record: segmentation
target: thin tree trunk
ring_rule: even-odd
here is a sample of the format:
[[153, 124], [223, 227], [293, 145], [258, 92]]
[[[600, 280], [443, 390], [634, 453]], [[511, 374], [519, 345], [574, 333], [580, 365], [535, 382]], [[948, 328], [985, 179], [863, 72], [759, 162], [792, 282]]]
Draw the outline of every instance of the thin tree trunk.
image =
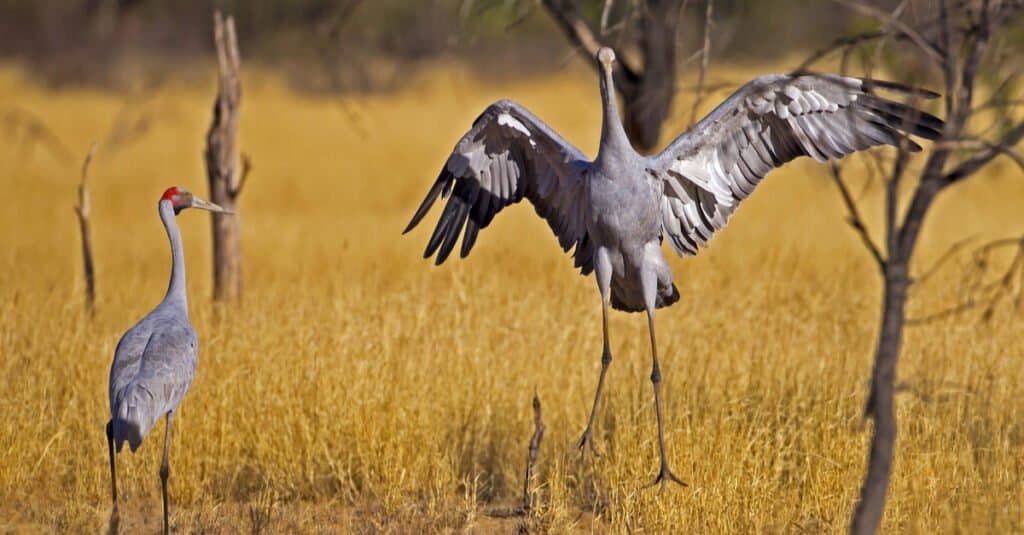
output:
[[90, 223], [91, 205], [88, 189], [88, 169], [97, 147], [93, 144], [86, 156], [81, 169], [80, 183], [78, 189], [78, 203], [75, 210], [79, 222], [83, 262], [83, 269], [85, 285], [85, 305], [86, 311], [90, 316], [94, 315], [95, 290], [93, 257], [91, 243], [91, 227]]
[[866, 535], [875, 533], [880, 525], [884, 509], [894, 454], [897, 426], [894, 405], [894, 385], [896, 369], [901, 344], [909, 279], [906, 260], [888, 264], [885, 278], [881, 328], [875, 358], [875, 363], [866, 410], [875, 422], [868, 467], [850, 529], [851, 534]]
[[678, 0], [648, 0], [642, 29], [643, 69], [638, 81], [638, 90], [629, 93], [623, 92], [624, 116], [624, 125], [627, 135], [641, 152], [652, 152], [657, 148], [664, 119], [668, 117], [674, 94], [676, 78], [676, 50], [678, 7]]
[[[664, 120], [668, 117], [674, 96], [677, 69], [676, 60], [676, 45], [680, 0], [648, 0], [642, 3], [643, 14], [638, 32], [641, 36], [639, 46], [642, 57], [640, 68], [630, 65], [625, 56], [620, 53], [615, 71], [616, 90], [622, 98], [624, 113], [623, 123], [628, 137], [638, 151], [648, 153], [656, 150]], [[569, 39], [587, 56], [588, 62], [597, 70], [594, 57], [601, 46], [610, 46], [599, 32], [583, 17], [576, 0], [543, 0], [542, 4]]]
[[[225, 20], [218, 11], [214, 13], [215, 40], [219, 70], [218, 92], [213, 104], [213, 117], [207, 135], [207, 146], [205, 156], [210, 194], [210, 200], [228, 210], [235, 211], [242, 184], [238, 163], [237, 135], [241, 95], [239, 55], [233, 18], [228, 16]], [[240, 299], [242, 290], [241, 257], [241, 229], [239, 216], [216, 213], [212, 215], [214, 299], [220, 301]]]
[[528, 454], [524, 478], [524, 486], [522, 500], [522, 510], [527, 514], [531, 513], [538, 504], [537, 502], [538, 498], [534, 483], [536, 476], [536, 467], [539, 457], [541, 442], [543, 438], [545, 427], [542, 420], [541, 403], [536, 390], [532, 403], [534, 414], [535, 429], [533, 434], [529, 443]]

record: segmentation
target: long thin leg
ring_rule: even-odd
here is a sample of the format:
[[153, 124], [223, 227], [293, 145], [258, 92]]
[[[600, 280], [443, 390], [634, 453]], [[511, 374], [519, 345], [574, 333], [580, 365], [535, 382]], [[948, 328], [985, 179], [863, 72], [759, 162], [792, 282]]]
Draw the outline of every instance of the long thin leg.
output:
[[113, 435], [112, 419], [106, 426], [106, 432], [108, 444], [111, 480], [112, 498], [113, 505], [108, 524], [108, 529], [107, 531], [109, 535], [117, 535], [119, 532], [119, 516], [117, 498], [117, 491], [115, 461], [115, 449]]
[[113, 436], [112, 421], [108, 421], [106, 425], [106, 433], [108, 444], [112, 494], [113, 511], [116, 515], [117, 509], [117, 489], [115, 463], [115, 450]]
[[602, 306], [603, 348], [601, 362], [601, 370], [590, 415], [587, 426], [577, 445], [581, 453], [581, 458], [585, 458], [587, 448], [597, 456], [597, 452], [592, 439], [592, 431], [607, 370], [612, 360], [610, 348], [608, 328], [608, 309], [610, 297], [610, 289], [612, 273], [612, 266], [607, 249], [597, 248], [594, 257], [594, 270], [595, 276], [601, 296]]
[[660, 458], [660, 470], [654, 481], [649, 486], [660, 484], [659, 493], [663, 492], [668, 481], [672, 481], [686, 487], [687, 484], [672, 473], [668, 465], [665, 449], [663, 425], [663, 418], [660, 400], [660, 394], [661, 376], [657, 353], [653, 307], [648, 307], [647, 314], [650, 336], [652, 356], [652, 367], [651, 380], [653, 385], [657, 418], [657, 424]]
[[173, 412], [168, 412], [165, 418], [166, 422], [165, 441], [164, 443], [163, 456], [160, 469], [160, 475], [162, 487], [163, 509], [163, 531], [164, 535], [169, 535], [169, 529], [168, 503], [167, 482], [169, 475], [169, 451], [171, 436], [171, 431], [173, 416]]
[[608, 300], [602, 297], [603, 348], [601, 362], [601, 369], [594, 399], [587, 426], [577, 445], [581, 453], [581, 457], [585, 458], [587, 447], [597, 456], [598, 452], [594, 446], [591, 435], [593, 426], [596, 416], [600, 397], [607, 370], [612, 360], [612, 356], [610, 348], [608, 329]]

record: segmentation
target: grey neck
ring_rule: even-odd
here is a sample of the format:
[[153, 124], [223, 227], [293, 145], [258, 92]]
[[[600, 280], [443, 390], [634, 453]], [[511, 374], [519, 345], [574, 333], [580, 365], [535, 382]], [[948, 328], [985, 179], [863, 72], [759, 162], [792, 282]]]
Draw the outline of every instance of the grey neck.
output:
[[185, 263], [182, 239], [176, 220], [172, 201], [160, 200], [158, 207], [159, 213], [167, 233], [171, 247], [172, 265], [170, 280], [164, 302], [181, 308], [187, 313], [187, 299], [186, 286]]
[[617, 98], [614, 88], [612, 69], [602, 66], [600, 84], [603, 112], [603, 117], [599, 152], [598, 159], [600, 160], [603, 154], [607, 157], [606, 151], [612, 155], [633, 152], [632, 146], [625, 132], [617, 107]]

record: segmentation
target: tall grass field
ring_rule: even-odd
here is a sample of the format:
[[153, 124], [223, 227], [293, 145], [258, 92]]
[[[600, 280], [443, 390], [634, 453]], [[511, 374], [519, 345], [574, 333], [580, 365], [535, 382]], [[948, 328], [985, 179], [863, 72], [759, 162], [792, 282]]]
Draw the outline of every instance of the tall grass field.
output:
[[[240, 144], [253, 163], [240, 203], [244, 260], [244, 299], [239, 307], [212, 304], [209, 214], [188, 210], [179, 217], [186, 249], [191, 320], [201, 338], [198, 374], [175, 419], [170, 482], [172, 530], [183, 533], [514, 533], [518, 531], [624, 533], [837, 533], [845, 530], [860, 487], [871, 430], [862, 416], [880, 310], [881, 282], [870, 257], [846, 222], [843, 205], [825, 167], [805, 158], [772, 174], [700, 256], [678, 259], [665, 248], [683, 299], [657, 314], [668, 456], [687, 488], [647, 489], [658, 463], [646, 322], [642, 315], [613, 313], [610, 324], [613, 356], [594, 436], [601, 455], [581, 461], [575, 446], [588, 417], [601, 363], [600, 301], [593, 279], [579, 276], [547, 227], [526, 203], [506, 209], [482, 234], [472, 256], [437, 267], [420, 256], [433, 224], [400, 234], [455, 142], [487, 103], [506, 96], [521, 102], [589, 154], [596, 152], [600, 115], [596, 76], [584, 68], [518, 81], [479, 80], [457, 65], [438, 65], [396, 92], [340, 96], [300, 95], [274, 74], [250, 67], [244, 80]], [[161, 192], [172, 184], [206, 195], [202, 154], [215, 83], [212, 66], [183, 74], [158, 87], [117, 91], [47, 88], [14, 66], [0, 67], [0, 477], [0, 533], [94, 533], [106, 531], [111, 509], [106, 437], [108, 372], [119, 336], [163, 298], [170, 270], [168, 243], [155, 209]], [[908, 327], [899, 368], [899, 436], [884, 533], [1024, 533], [1024, 314], [1006, 302], [986, 321], [977, 310]], [[930, 215], [913, 267], [920, 275], [961, 239], [972, 243], [1024, 234], [1024, 175], [1007, 159], [945, 194]], [[158, 424], [139, 451], [118, 456], [121, 532], [156, 533], [161, 525], [158, 475], [164, 426]], [[90, 170], [97, 283], [96, 315], [85, 315], [79, 236], [74, 209], [81, 160], [94, 140], [100, 144]], [[924, 316], [964, 300], [962, 277], [972, 266], [968, 247], [912, 291], [910, 317]], [[527, 518], [496, 514], [518, 503], [533, 420], [531, 401], [537, 392], [546, 429], [537, 466], [539, 505]], [[868, 179], [866, 158], [846, 170], [876, 238], [882, 223], [882, 185]], [[713, 72], [734, 87], [764, 71], [722, 65]], [[685, 129], [693, 93], [681, 93], [666, 132]]]

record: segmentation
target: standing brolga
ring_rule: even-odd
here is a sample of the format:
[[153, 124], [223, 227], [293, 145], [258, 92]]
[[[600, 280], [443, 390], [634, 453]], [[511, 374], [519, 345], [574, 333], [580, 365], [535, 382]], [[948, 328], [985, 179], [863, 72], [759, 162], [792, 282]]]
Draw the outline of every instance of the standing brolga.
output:
[[[436, 253], [436, 264], [444, 263], [462, 232], [461, 257], [470, 253], [479, 233], [501, 209], [526, 197], [551, 227], [564, 251], [574, 247], [574, 263], [584, 276], [594, 271], [602, 303], [603, 350], [594, 403], [578, 446], [583, 453], [593, 447], [591, 434], [605, 374], [612, 359], [608, 334], [608, 306], [628, 312], [646, 311], [650, 336], [653, 385], [661, 466], [652, 484], [684, 483], [671, 472], [666, 455], [660, 393], [661, 378], [655, 336], [654, 309], [671, 305], [680, 298], [660, 246], [664, 238], [679, 255], [696, 255], [770, 171], [801, 155], [824, 161], [879, 145], [899, 145], [907, 133], [930, 139], [938, 138], [944, 122], [926, 112], [876, 95], [879, 89], [906, 96], [935, 97], [934, 93], [887, 82], [835, 75], [801, 74], [761, 76], [743, 86], [691, 129], [674, 140], [660, 155], [647, 157], [635, 152], [626, 136], [617, 109], [613, 85], [614, 52], [606, 47], [598, 51], [603, 117], [598, 156], [592, 161], [523, 107], [506, 99], [488, 106], [458, 143], [405, 231], [417, 225], [439, 196], [448, 200], [424, 251], [427, 259]], [[913, 151], [921, 148], [908, 139], [904, 142]]]
[[117, 516], [117, 492], [114, 449], [119, 453], [127, 440], [132, 452], [136, 451], [159, 418], [164, 415], [166, 423], [163, 454], [160, 470], [163, 504], [163, 533], [169, 532], [167, 486], [169, 471], [169, 448], [173, 416], [193, 380], [198, 358], [198, 339], [188, 317], [184, 251], [176, 217], [179, 212], [187, 208], [198, 208], [215, 212], [231, 213], [219, 206], [197, 197], [181, 188], [171, 187], [164, 192], [158, 204], [158, 211], [169, 238], [172, 260], [171, 277], [166, 295], [156, 308], [123, 335], [116, 348], [109, 379], [109, 393], [111, 418], [106, 427], [109, 452], [113, 508], [113, 517]]

